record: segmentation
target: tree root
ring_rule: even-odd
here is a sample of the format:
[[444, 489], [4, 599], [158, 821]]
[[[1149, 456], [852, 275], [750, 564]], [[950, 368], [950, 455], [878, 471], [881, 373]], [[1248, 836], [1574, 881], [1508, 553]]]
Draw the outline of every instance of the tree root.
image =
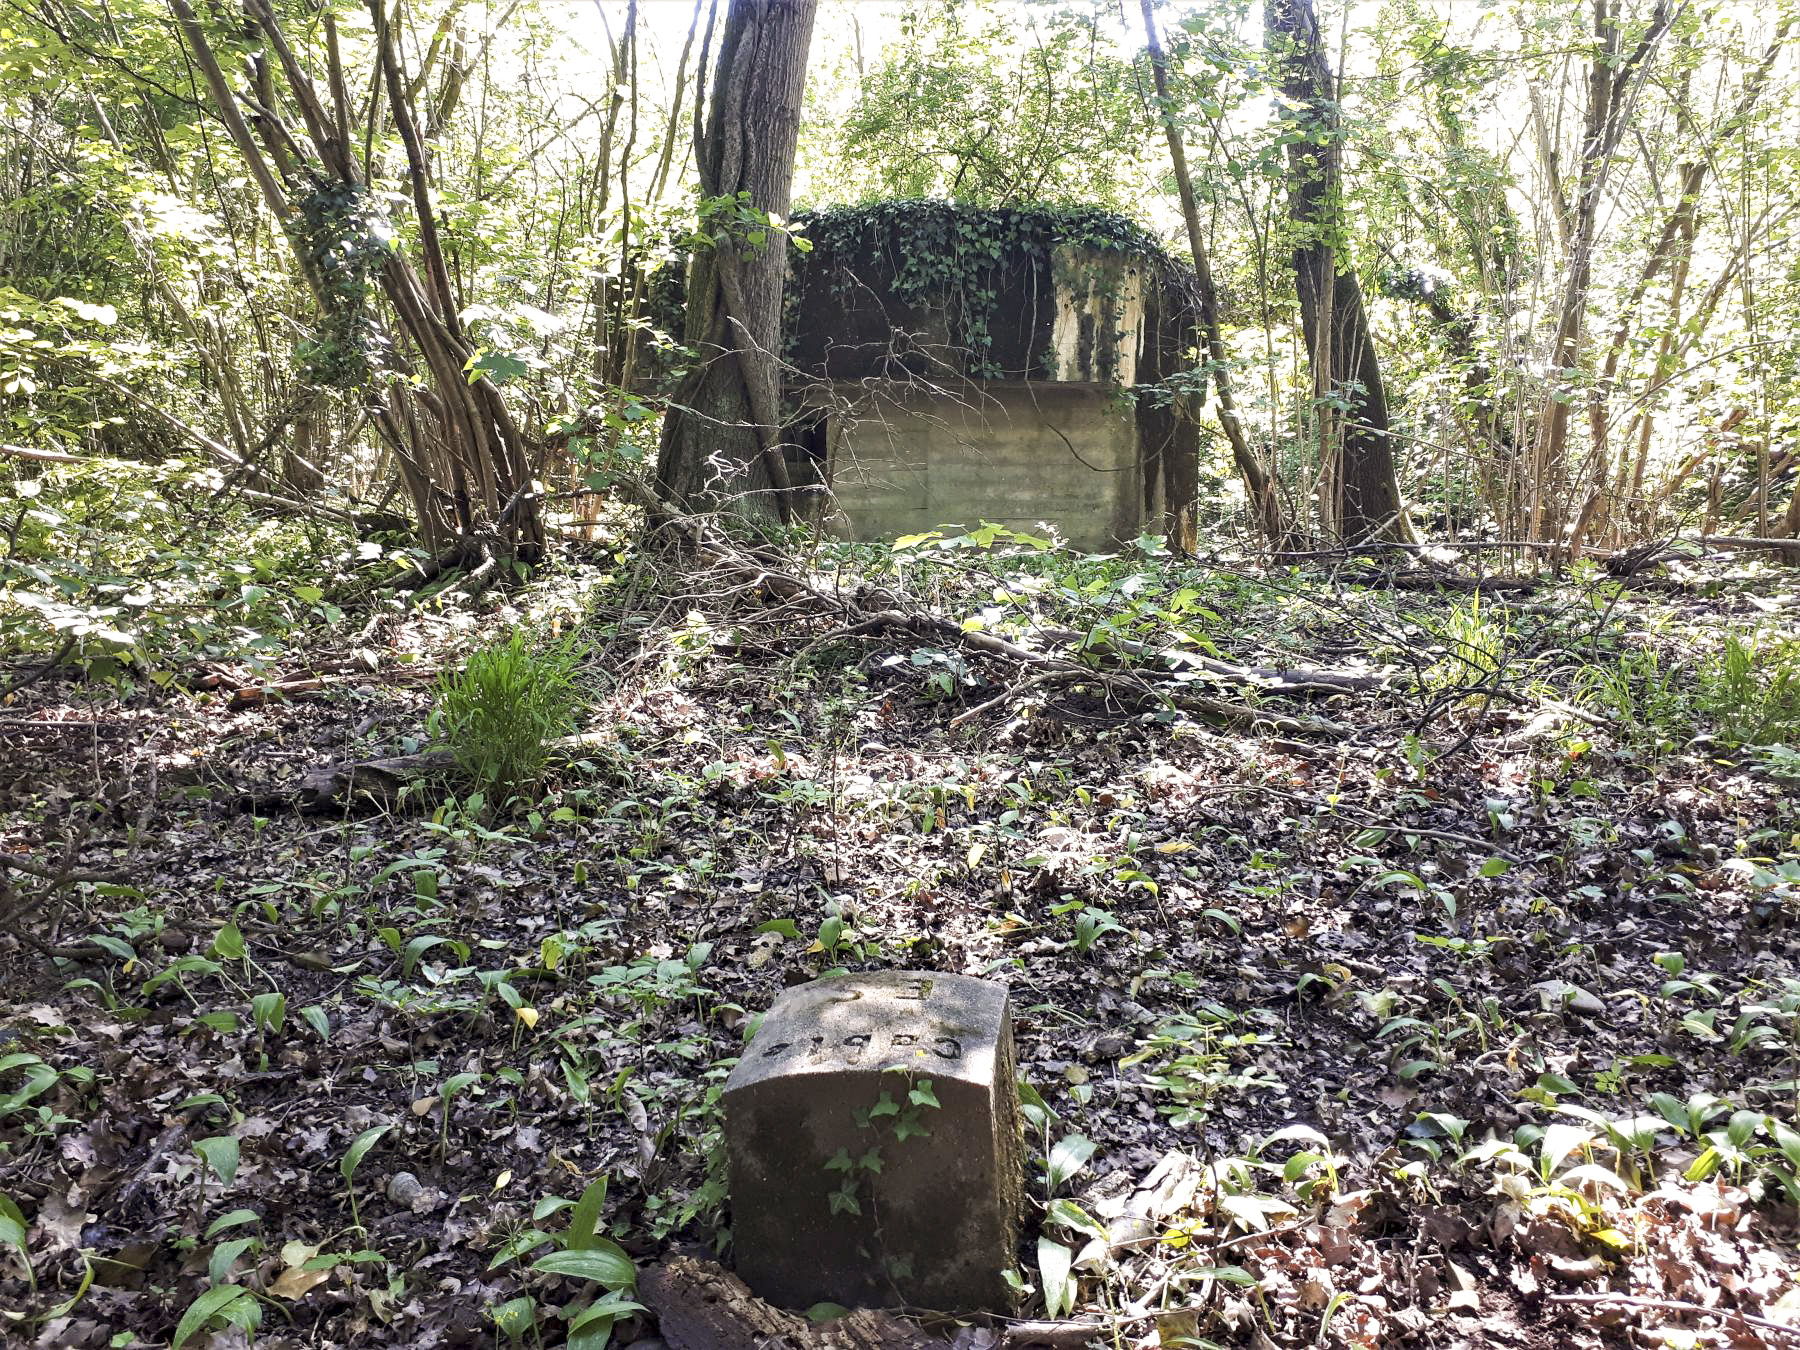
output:
[[[1351, 728], [1318, 716], [1277, 714], [1245, 703], [1195, 693], [1188, 687], [1195, 678], [1103, 669], [1062, 656], [1037, 651], [991, 633], [965, 630], [947, 619], [895, 607], [900, 601], [885, 590], [867, 589], [850, 598], [824, 593], [761, 551], [748, 552], [709, 527], [702, 517], [665, 517], [665, 527], [680, 531], [709, 575], [746, 594], [766, 593], [787, 602], [800, 602], [821, 615], [838, 619], [842, 626], [809, 644], [800, 654], [829, 641], [901, 635], [1013, 662], [1022, 678], [998, 698], [988, 700], [971, 713], [989, 711], [1028, 689], [1052, 685], [1093, 685], [1129, 707], [1159, 706], [1225, 725], [1268, 730], [1291, 736], [1347, 736]], [[1222, 662], [1203, 663], [1204, 677], [1261, 691], [1346, 693], [1380, 684], [1377, 679], [1329, 672], [1263, 672]], [[970, 720], [970, 714], [958, 714], [957, 725]]]

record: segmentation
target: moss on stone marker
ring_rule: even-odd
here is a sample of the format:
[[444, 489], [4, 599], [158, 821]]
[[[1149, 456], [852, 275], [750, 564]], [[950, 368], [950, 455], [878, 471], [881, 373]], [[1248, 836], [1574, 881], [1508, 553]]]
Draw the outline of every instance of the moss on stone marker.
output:
[[757, 1294], [778, 1304], [799, 1308], [826, 1301], [852, 1306], [914, 1306], [956, 1311], [1009, 1309], [1014, 1299], [1003, 1273], [1015, 1266], [1024, 1194], [1008, 990], [996, 982], [929, 972], [886, 972], [818, 981], [787, 991], [775, 1002], [726, 1084], [724, 1097], [731, 1191], [733, 1252], [739, 1274]]

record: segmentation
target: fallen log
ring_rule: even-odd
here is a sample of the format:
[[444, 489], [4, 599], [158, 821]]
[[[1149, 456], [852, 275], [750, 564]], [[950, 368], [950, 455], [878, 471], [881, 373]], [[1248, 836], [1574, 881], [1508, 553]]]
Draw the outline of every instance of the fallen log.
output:
[[814, 1323], [778, 1308], [757, 1297], [738, 1278], [714, 1262], [676, 1255], [639, 1274], [638, 1296], [659, 1318], [661, 1336], [671, 1350], [945, 1350], [945, 1342], [928, 1335], [914, 1324], [885, 1311], [859, 1309], [829, 1321]]
[[230, 696], [227, 707], [235, 711], [273, 701], [293, 701], [324, 696], [336, 689], [347, 687], [414, 684], [436, 680], [441, 672], [432, 666], [400, 666], [383, 670], [367, 667], [345, 671], [314, 670], [311, 674], [244, 679], [223, 671], [206, 671], [187, 681], [188, 687], [197, 691], [228, 692]]
[[1670, 561], [1694, 561], [1694, 543], [1705, 549], [1722, 552], [1772, 552], [1786, 564], [1800, 564], [1800, 539], [1792, 538], [1753, 536], [1702, 535], [1685, 546], [1680, 536], [1643, 544], [1616, 554], [1606, 564], [1609, 574], [1620, 577], [1629, 577], [1654, 564]]
[[407, 783], [452, 772], [457, 767], [454, 754], [446, 749], [391, 757], [380, 757], [351, 762], [322, 764], [308, 770], [303, 776], [297, 792], [299, 802], [304, 808], [317, 809], [347, 801], [360, 794], [391, 804]]
[[1493, 595], [1535, 593], [1540, 587], [1541, 582], [1532, 578], [1510, 577], [1470, 577], [1427, 570], [1410, 570], [1345, 579], [1376, 589], [1390, 589], [1416, 591], [1448, 591], [1460, 593], [1483, 593]]
[[1772, 551], [1780, 554], [1785, 563], [1800, 563], [1800, 539], [1745, 536], [1702, 535], [1699, 541], [1709, 548], [1730, 551]]
[[0, 444], [0, 453], [10, 457], [50, 463], [91, 463], [96, 461], [92, 458], [70, 454], [64, 452], [7, 444]]
[[1118, 1322], [1098, 1322], [1086, 1320], [1067, 1320], [1063, 1321], [1022, 1321], [1007, 1326], [1002, 1340], [1006, 1347], [1041, 1347], [1047, 1350], [1077, 1350], [1094, 1342], [1109, 1343]]
[[[450, 750], [434, 750], [410, 754], [317, 765], [304, 773], [294, 796], [301, 809], [321, 809], [350, 801], [359, 796], [391, 805], [408, 783], [449, 775], [456, 770], [456, 758]], [[546, 748], [556, 755], [567, 757], [572, 753], [601, 746], [611, 740], [611, 733], [584, 733], [550, 741]]]
[[1328, 695], [1370, 692], [1382, 688], [1386, 682], [1383, 676], [1319, 669], [1249, 666], [1202, 655], [1189, 649], [1173, 646], [1159, 650], [1135, 640], [1110, 639], [1099, 648], [1086, 646], [1086, 635], [1067, 629], [1045, 629], [1043, 637], [1073, 648], [1104, 653], [1116, 651], [1139, 661], [1159, 658], [1171, 669], [1200, 671], [1219, 677], [1220, 681], [1283, 695]]

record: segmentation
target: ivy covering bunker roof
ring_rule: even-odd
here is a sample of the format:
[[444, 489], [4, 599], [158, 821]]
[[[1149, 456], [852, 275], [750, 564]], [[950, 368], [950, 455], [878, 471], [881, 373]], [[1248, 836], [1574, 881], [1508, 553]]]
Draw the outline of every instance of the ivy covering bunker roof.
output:
[[1168, 255], [1142, 226], [1115, 212], [1084, 206], [967, 207], [940, 201], [887, 201], [796, 214], [794, 226], [811, 248], [791, 250], [786, 333], [789, 359], [801, 372], [834, 380], [905, 379], [1037, 380], [1127, 387], [1160, 379], [1177, 363], [1193, 313], [1192, 271]]

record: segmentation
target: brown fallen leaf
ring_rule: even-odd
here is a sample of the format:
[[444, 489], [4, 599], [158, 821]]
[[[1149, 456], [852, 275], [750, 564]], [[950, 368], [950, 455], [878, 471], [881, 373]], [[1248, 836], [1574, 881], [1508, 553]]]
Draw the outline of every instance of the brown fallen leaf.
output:
[[1453, 1262], [1448, 1264], [1449, 1279], [1455, 1287], [1449, 1296], [1446, 1307], [1453, 1312], [1478, 1313], [1480, 1309], [1480, 1300], [1475, 1279], [1469, 1271]]
[[298, 1301], [314, 1288], [331, 1279], [331, 1269], [309, 1270], [300, 1265], [289, 1268], [269, 1286], [269, 1292], [291, 1301]]
[[1560, 1279], [1571, 1282], [1580, 1282], [1603, 1275], [1609, 1270], [1609, 1265], [1603, 1258], [1596, 1256], [1577, 1259], [1550, 1253], [1545, 1259], [1548, 1269]]

